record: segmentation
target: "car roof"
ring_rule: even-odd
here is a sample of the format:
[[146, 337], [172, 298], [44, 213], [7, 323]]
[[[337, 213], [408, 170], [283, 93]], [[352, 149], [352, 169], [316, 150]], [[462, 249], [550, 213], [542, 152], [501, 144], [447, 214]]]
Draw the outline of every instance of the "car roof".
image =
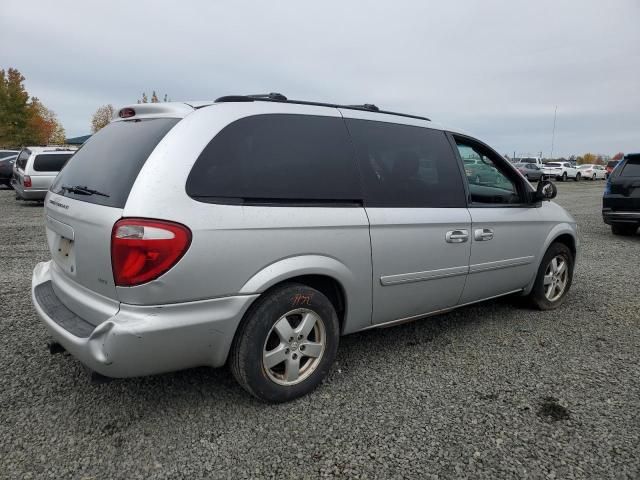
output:
[[28, 147], [24, 147], [24, 150], [28, 150], [34, 154], [45, 154], [66, 153], [72, 153], [76, 151], [77, 147], [48, 146], [30, 146]]
[[[323, 108], [330, 109], [334, 111], [338, 110], [344, 118], [371, 120], [408, 125], [420, 126], [432, 129], [447, 131], [457, 134], [469, 136], [475, 136], [463, 130], [442, 125], [431, 121], [425, 117], [382, 111], [369, 111], [358, 106], [344, 106], [331, 104], [311, 103], [300, 103], [296, 101], [286, 102], [274, 101], [270, 103], [280, 112], [284, 113], [289, 112], [299, 114], [304, 111], [304, 106], [308, 105], [312, 109]], [[216, 108], [224, 105], [228, 107], [234, 101], [228, 100], [221, 102], [199, 100], [201, 101], [168, 102], [125, 105], [115, 112], [112, 122], [143, 118], [183, 118], [202, 108]], [[121, 117], [126, 109], [132, 109], [135, 115], [126, 117]], [[266, 110], [260, 107], [261, 101], [255, 101], [256, 111], [263, 112]], [[245, 109], [251, 103], [244, 101], [239, 101]]]

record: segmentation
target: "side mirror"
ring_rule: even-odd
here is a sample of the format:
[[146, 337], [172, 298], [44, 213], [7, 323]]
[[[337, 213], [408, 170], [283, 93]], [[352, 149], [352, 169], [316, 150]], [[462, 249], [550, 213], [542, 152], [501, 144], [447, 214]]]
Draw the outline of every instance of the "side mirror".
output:
[[554, 183], [548, 180], [542, 180], [538, 182], [535, 194], [534, 196], [536, 201], [551, 200], [557, 196], [557, 188]]

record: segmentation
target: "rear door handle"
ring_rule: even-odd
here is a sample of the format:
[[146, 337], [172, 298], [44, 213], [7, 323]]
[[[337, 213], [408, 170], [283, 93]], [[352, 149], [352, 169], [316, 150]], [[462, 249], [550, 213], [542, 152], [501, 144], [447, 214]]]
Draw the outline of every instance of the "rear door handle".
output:
[[465, 229], [460, 230], [456, 230], [448, 231], [445, 236], [446, 242], [451, 243], [462, 243], [467, 241], [469, 237], [469, 232]]
[[482, 228], [484, 229], [476, 229], [474, 232], [474, 240], [479, 241], [487, 241], [493, 239], [494, 233], [492, 229], [486, 228]]

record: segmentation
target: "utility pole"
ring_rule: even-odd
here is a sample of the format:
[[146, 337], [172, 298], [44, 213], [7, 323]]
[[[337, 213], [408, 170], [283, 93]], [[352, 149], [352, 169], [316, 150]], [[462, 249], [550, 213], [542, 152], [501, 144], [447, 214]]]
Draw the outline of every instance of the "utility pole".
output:
[[555, 136], [556, 125], [557, 111], [557, 104], [555, 107], [554, 113], [554, 117], [552, 134], [551, 147], [550, 158], [553, 159], [553, 155]]

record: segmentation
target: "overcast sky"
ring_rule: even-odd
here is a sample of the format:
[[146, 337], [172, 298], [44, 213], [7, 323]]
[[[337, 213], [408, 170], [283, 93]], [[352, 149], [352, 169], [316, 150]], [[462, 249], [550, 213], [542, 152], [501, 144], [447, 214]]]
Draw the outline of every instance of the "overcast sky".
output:
[[102, 104], [111, 103], [116, 107], [137, 101], [142, 91], [167, 93], [172, 100], [213, 99], [221, 95], [278, 91], [292, 98], [348, 103], [373, 103], [386, 109], [427, 115], [437, 122], [463, 129], [488, 142], [502, 153], [551, 152], [554, 107], [558, 107], [554, 155], [580, 154], [588, 151], [606, 153], [640, 151], [640, 0], [563, 0], [351, 1], [174, 1], [58, 1], [2, 0], [0, 7], [0, 68], [17, 67], [26, 78], [27, 90], [56, 112], [70, 136], [89, 133], [91, 114]]

